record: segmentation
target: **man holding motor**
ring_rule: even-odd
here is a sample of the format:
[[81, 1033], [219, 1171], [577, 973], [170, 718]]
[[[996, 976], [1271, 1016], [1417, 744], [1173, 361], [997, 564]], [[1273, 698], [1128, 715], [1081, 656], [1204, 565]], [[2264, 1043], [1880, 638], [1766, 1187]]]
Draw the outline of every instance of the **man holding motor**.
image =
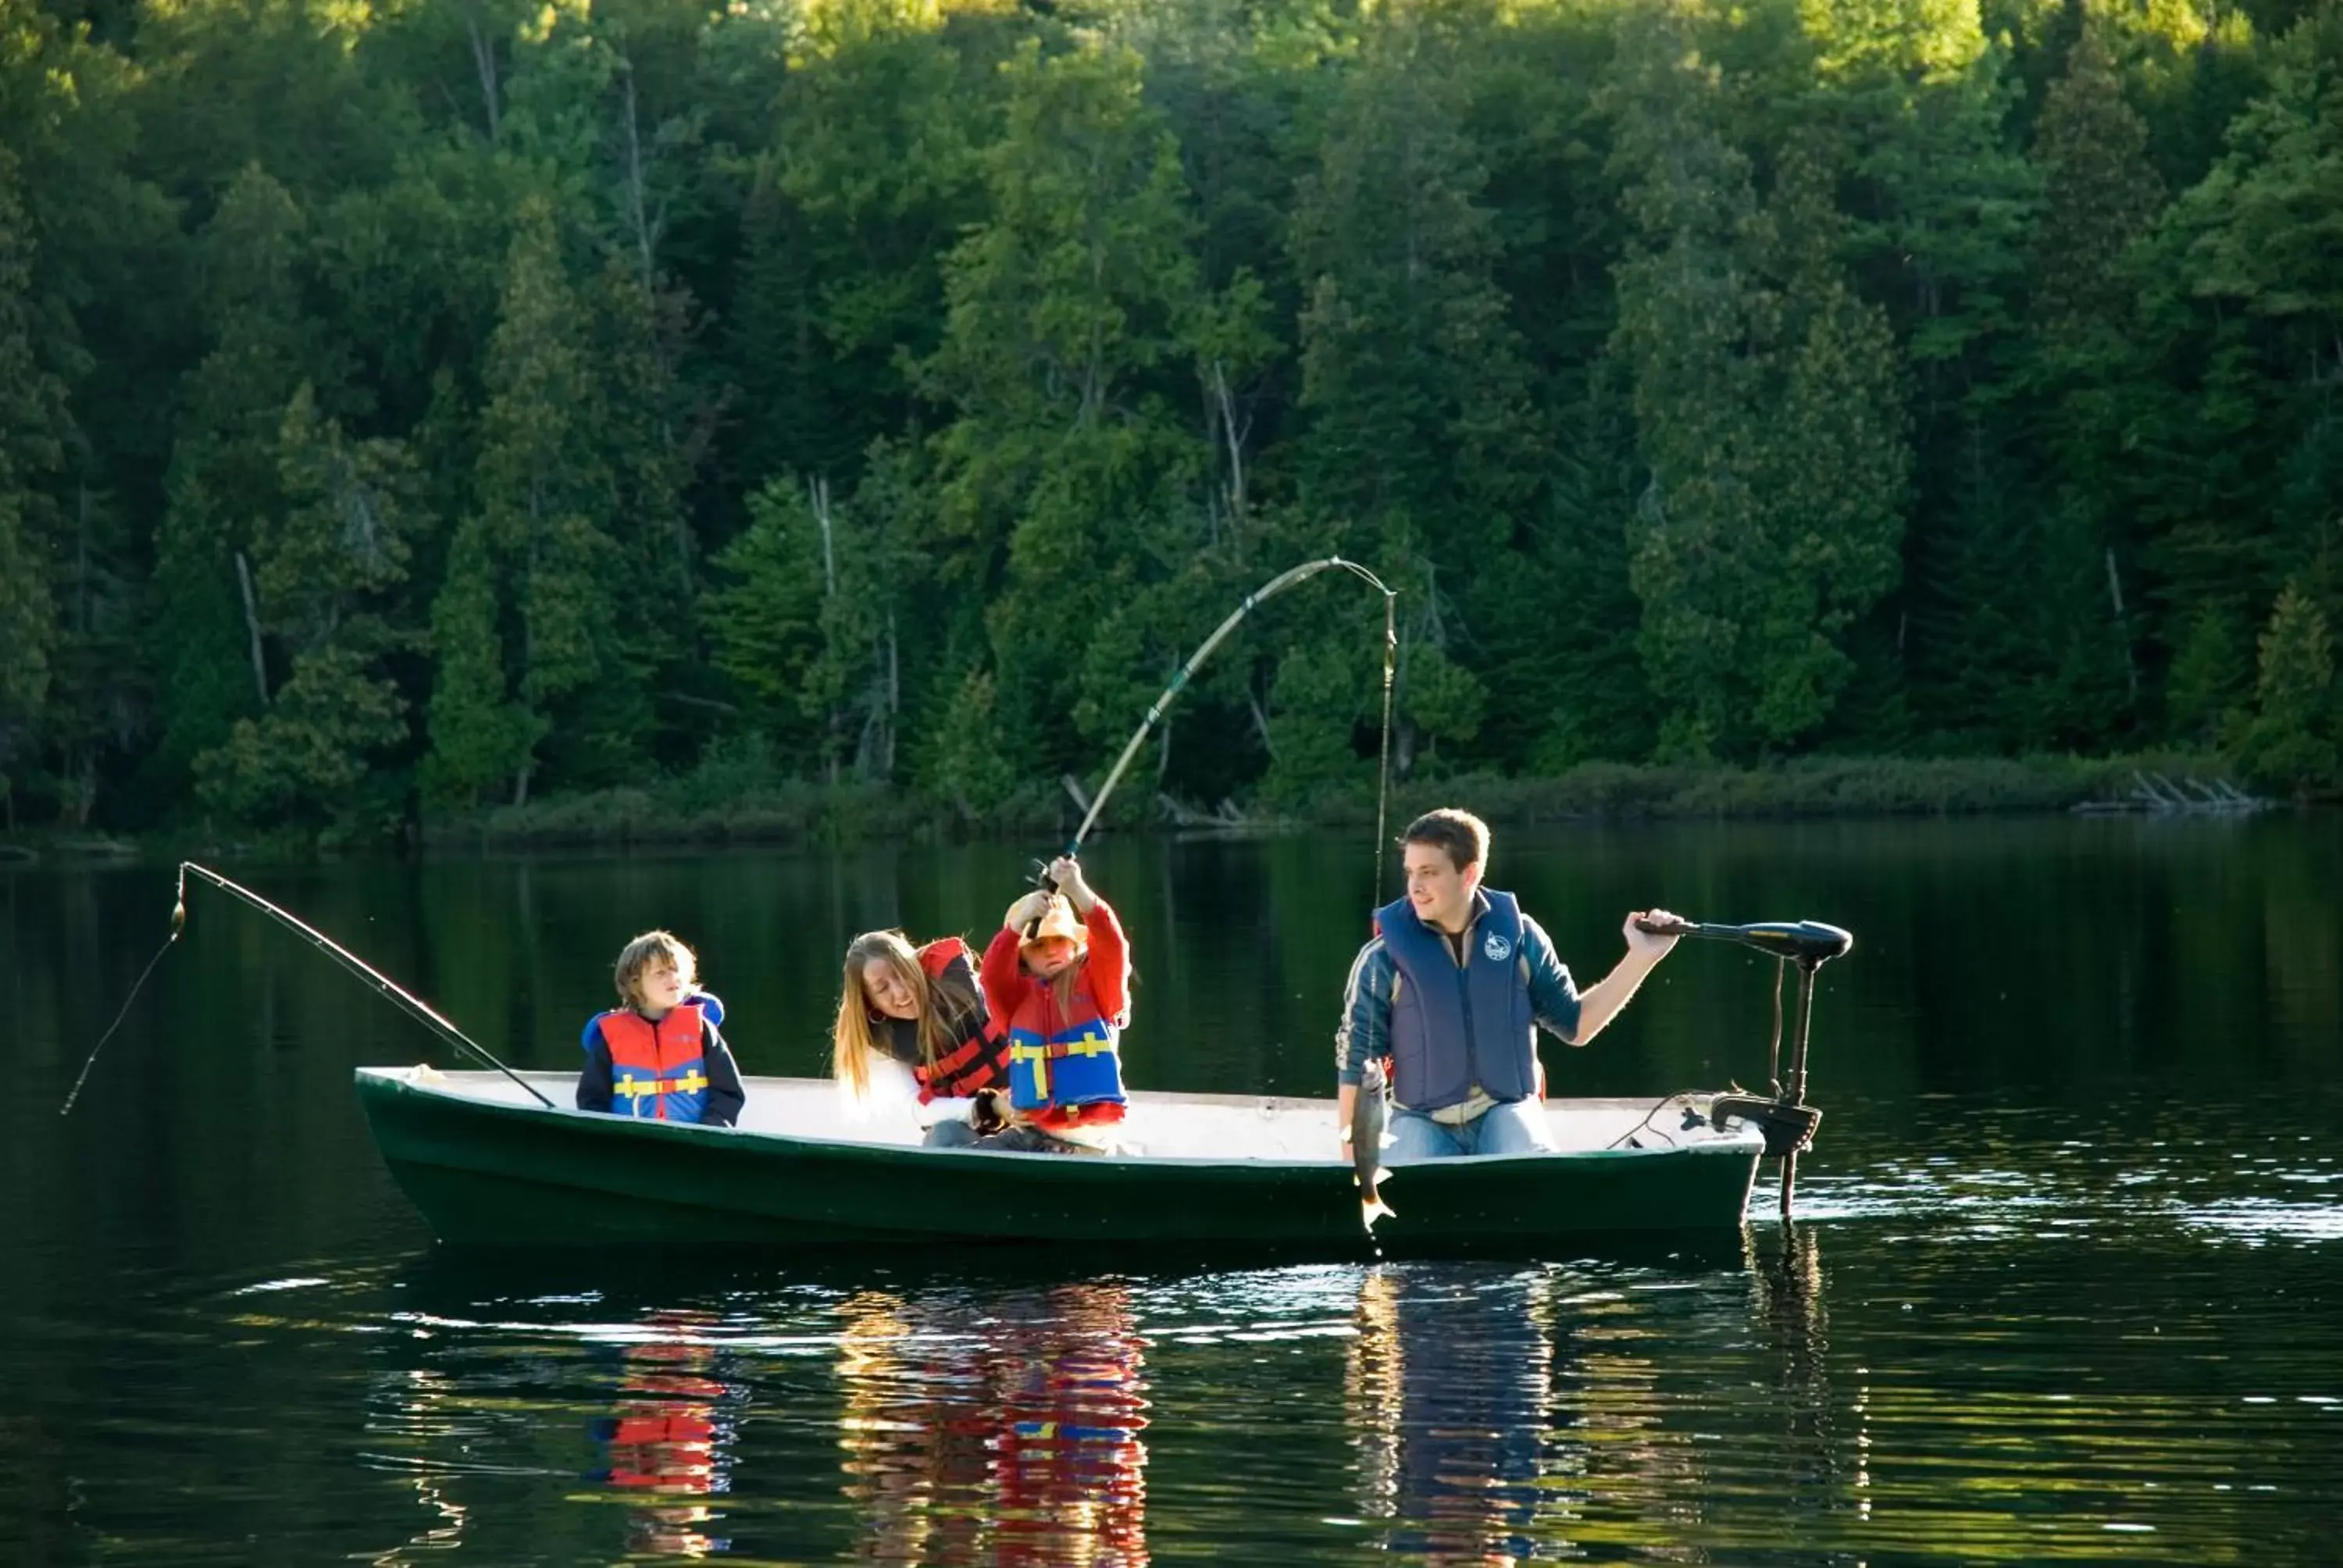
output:
[[1628, 951], [1610, 974], [1582, 995], [1541, 927], [1522, 911], [1513, 895], [1482, 886], [1491, 835], [1484, 821], [1461, 809], [1443, 809], [1416, 819], [1401, 837], [1407, 895], [1375, 912], [1376, 933], [1354, 960], [1336, 1043], [1340, 1136], [1348, 1141], [1363, 1068], [1371, 1057], [1392, 1057], [1394, 1107], [1389, 1158], [1393, 1164], [1446, 1156], [1541, 1151], [1554, 1147], [1539, 1105], [1544, 1079], [1534, 1044], [1536, 1027], [1575, 1047], [1588, 1042], [1614, 1018], [1678, 939], [1643, 930], [1637, 922], [1672, 923], [1675, 918], [1658, 909], [1629, 914], [1624, 930]]

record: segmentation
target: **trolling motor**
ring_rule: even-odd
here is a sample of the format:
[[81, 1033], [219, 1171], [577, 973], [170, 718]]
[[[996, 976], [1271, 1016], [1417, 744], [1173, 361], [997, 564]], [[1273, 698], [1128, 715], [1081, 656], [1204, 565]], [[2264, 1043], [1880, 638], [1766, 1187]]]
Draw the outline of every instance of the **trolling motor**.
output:
[[[1790, 1217], [1797, 1154], [1809, 1148], [1823, 1112], [1805, 1102], [1812, 1004], [1816, 976], [1822, 965], [1850, 951], [1854, 938], [1844, 929], [1813, 920], [1730, 925], [1638, 920], [1639, 929], [1658, 935], [1687, 936], [1735, 942], [1776, 958], [1773, 1027], [1769, 1055], [1769, 1099], [1745, 1093], [1721, 1093], [1711, 1099], [1710, 1121], [1719, 1131], [1735, 1117], [1752, 1122], [1764, 1132], [1765, 1154], [1781, 1160], [1780, 1210], [1785, 1221]], [[1782, 978], [1793, 963], [1799, 972], [1799, 988], [1787, 1080], [1781, 1076], [1781, 1049], [1783, 1033]]]

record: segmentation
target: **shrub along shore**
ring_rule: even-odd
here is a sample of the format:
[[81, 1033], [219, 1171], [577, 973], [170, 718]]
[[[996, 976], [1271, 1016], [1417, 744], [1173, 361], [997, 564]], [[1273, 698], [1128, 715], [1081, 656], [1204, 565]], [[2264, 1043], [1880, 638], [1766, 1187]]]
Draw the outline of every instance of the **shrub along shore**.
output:
[[[1062, 839], [1081, 816], [1066, 789], [1031, 783], [980, 811], [921, 790], [742, 776], [738, 767], [704, 767], [675, 779], [633, 787], [551, 796], [522, 806], [427, 817], [398, 833], [348, 839], [290, 832], [256, 836], [198, 826], [130, 837], [38, 830], [0, 835], [0, 861], [223, 855], [241, 859], [305, 859], [317, 854], [419, 852], [437, 856], [639, 847], [951, 842], [1038, 835]], [[1663, 819], [1796, 819], [2061, 813], [2104, 803], [2141, 809], [2135, 793], [2141, 774], [2180, 785], [2219, 787], [2234, 778], [2217, 757], [2164, 752], [2095, 759], [2054, 756], [2006, 759], [1805, 758], [1756, 768], [1586, 763], [1550, 777], [1511, 778], [1468, 772], [1395, 785], [1389, 810], [1394, 826], [1439, 804], [1463, 804], [1503, 826]], [[1103, 826], [1121, 834], [1204, 829], [1279, 831], [1368, 824], [1376, 810], [1373, 787], [1323, 790], [1299, 805], [1250, 808], [1171, 803], [1132, 780], [1110, 803]]]
[[[2105, 758], [1953, 759], [1809, 758], [1765, 767], [1734, 768], [1588, 763], [1544, 779], [1466, 774], [1404, 781], [1392, 792], [1394, 822], [1435, 805], [1463, 803], [1506, 826], [1585, 820], [1918, 816], [2065, 811], [2088, 803], [2127, 799], [2138, 771], [2209, 783], [2229, 777], [2217, 759], [2185, 754]], [[779, 779], [714, 792], [695, 775], [667, 783], [554, 797], [522, 806], [426, 819], [420, 839], [433, 851], [628, 845], [927, 841], [1069, 831], [1080, 819], [1071, 796], [1061, 786], [1028, 785], [989, 810], [974, 811], [924, 792]], [[1376, 804], [1372, 789], [1322, 792], [1299, 809], [1208, 811], [1183, 807], [1177, 817], [1143, 785], [1133, 781], [1111, 801], [1105, 820], [1118, 831], [1155, 830], [1198, 825], [1278, 829], [1371, 822]]]

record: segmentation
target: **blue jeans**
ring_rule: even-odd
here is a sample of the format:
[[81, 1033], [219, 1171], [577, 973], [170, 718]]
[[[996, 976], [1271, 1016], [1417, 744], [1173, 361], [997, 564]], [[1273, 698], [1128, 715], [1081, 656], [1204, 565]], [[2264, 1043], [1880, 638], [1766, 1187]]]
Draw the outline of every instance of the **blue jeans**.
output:
[[1533, 1153], [1554, 1150], [1541, 1102], [1528, 1100], [1496, 1104], [1477, 1119], [1460, 1124], [1443, 1123], [1425, 1112], [1395, 1109], [1388, 1127], [1393, 1140], [1386, 1152], [1386, 1163], [1392, 1166], [1452, 1156]]

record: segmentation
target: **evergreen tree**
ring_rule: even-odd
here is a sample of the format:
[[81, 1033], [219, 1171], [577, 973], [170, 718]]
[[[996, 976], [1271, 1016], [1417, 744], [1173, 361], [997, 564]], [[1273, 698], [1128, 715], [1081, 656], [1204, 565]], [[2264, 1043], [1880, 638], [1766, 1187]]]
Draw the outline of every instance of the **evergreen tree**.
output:
[[2343, 510], [2343, 431], [2333, 417], [2329, 381], [2343, 317], [2343, 281], [2317, 227], [2343, 198], [2342, 20], [2322, 15], [2298, 26], [2271, 52], [2268, 87], [2232, 125], [2228, 151], [2203, 182], [2178, 196], [2133, 256], [2142, 288], [2123, 378], [2111, 386], [2096, 472], [2128, 516], [2148, 590], [2162, 613], [2153, 629], [2165, 647], [2177, 644], [2197, 608], [2213, 606], [2233, 615], [2273, 599], [2292, 574], [2332, 547], [2333, 518]]
[[2269, 786], [2303, 793], [2331, 789], [2343, 781], [2339, 762], [2332, 641], [2326, 618], [2310, 597], [2290, 585], [2278, 596], [2260, 640], [2255, 711], [2240, 727], [2234, 744], [2238, 761], [2251, 777]]
[[1824, 165], [1810, 143], [1785, 151], [1774, 202], [1759, 208], [1745, 162], [1717, 130], [1719, 78], [1694, 50], [1688, 10], [1672, 5], [1623, 21], [1618, 84], [1619, 151], [1641, 239], [1621, 268], [1618, 347], [1632, 375], [1639, 444], [1650, 477], [1638, 503], [1631, 573], [1644, 609], [1639, 644], [1654, 693], [1666, 706], [1662, 745], [1674, 754], [1740, 756], [1795, 742], [1824, 721], [1850, 667], [1840, 642], [1847, 625], [1895, 584], [1908, 464], [1894, 347], [1883, 314], [1855, 297], [1835, 263], [1840, 222], [1829, 201]]
[[[1487, 174], [1464, 128], [1466, 61], [1434, 6], [1402, 5], [1373, 19], [1322, 133], [1319, 166], [1301, 194], [1292, 240], [1307, 301], [1302, 318], [1302, 407], [1310, 418], [1295, 456], [1302, 507], [1325, 521], [1345, 548], [1366, 553], [1409, 598], [1400, 699], [1407, 725], [1396, 746], [1403, 773], [1422, 748], [1471, 740], [1486, 704], [1486, 689], [1472, 667], [1480, 589], [1501, 579], [1543, 478], [1534, 457], [1543, 436], [1531, 402], [1525, 349], [1494, 276], [1498, 241], [1483, 195]], [[1363, 716], [1374, 688], [1362, 683], [1348, 705]], [[1347, 734], [1353, 714], [1318, 710]]]
[[499, 562], [488, 519], [476, 514], [458, 526], [447, 560], [446, 580], [432, 606], [431, 636], [436, 668], [427, 717], [431, 749], [422, 774], [427, 798], [436, 804], [471, 807], [501, 784], [521, 800], [534, 763], [534, 749], [549, 726], [545, 719], [514, 696], [506, 657], [504, 615], [498, 589]]
[[2199, 608], [2174, 658], [2167, 680], [2167, 710], [2169, 729], [2177, 740], [2192, 747], [2215, 747], [2237, 720], [2237, 707], [2250, 693], [2254, 671], [2239, 635], [2227, 616], [2215, 607]]
[[[2006, 54], [1983, 32], [1976, 0], [1802, 0], [1800, 15], [1814, 63], [1805, 120], [1819, 132], [1846, 223], [1845, 237], [1916, 365], [1923, 392], [1952, 399], [1963, 395], [1982, 367], [1960, 364], [1986, 336], [2008, 326], [2036, 190], [2031, 170], [2006, 143]], [[1951, 371], [1941, 389], [1933, 384], [1939, 365]]]
[[[1946, 662], [1966, 665], [1970, 680], [1998, 686], [1993, 706], [2006, 710], [2015, 699], [2037, 715], [2035, 723], [2008, 727], [2007, 741], [2019, 749], [2104, 748], [2120, 733], [2120, 720], [2139, 708], [2139, 553], [2108, 505], [2118, 487], [2111, 483], [2106, 442], [2123, 420], [2137, 286], [2124, 269], [2125, 254], [2148, 231], [2162, 203], [2162, 188], [2147, 158], [2146, 126], [2129, 106], [2102, 27], [2087, 25], [2046, 96], [2030, 154], [2042, 180], [2044, 205], [2029, 262], [2031, 330], [2014, 407], [2024, 410], [2046, 473], [2045, 496], [2020, 533], [1997, 596], [2009, 604], [2018, 644], [2009, 657], [1977, 659], [1977, 648], [1956, 630], [1945, 643]], [[2126, 579], [2133, 584], [2133, 605], [2121, 603]]]
[[942, 262], [957, 238], [985, 215], [980, 148], [991, 134], [1001, 79], [992, 38], [963, 23], [940, 27], [927, 7], [890, 0], [853, 0], [814, 12], [801, 56], [780, 97], [772, 144], [754, 166], [735, 302], [729, 370], [743, 392], [737, 465], [748, 489], [783, 474], [819, 474], [849, 493], [872, 441], [902, 432], [912, 410], [905, 367], [934, 352], [944, 319]]
[[2126, 100], [2118, 69], [2099, 28], [2087, 27], [2069, 52], [2065, 73], [2048, 90], [2036, 129], [2031, 156], [2039, 171], [2044, 203], [2027, 270], [2034, 321], [2060, 338], [2105, 331], [2128, 315], [2135, 286], [2117, 266], [2126, 250], [2149, 229], [2164, 203], [2163, 186], [2147, 157], [2148, 126]]
[[1192, 387], [1198, 354], [1188, 334], [1212, 315], [1190, 248], [1193, 229], [1175, 151], [1160, 116], [1144, 103], [1138, 59], [1112, 46], [1088, 45], [1051, 57], [1031, 46], [1010, 65], [1006, 130], [984, 158], [991, 215], [949, 258], [946, 337], [923, 373], [928, 388], [955, 412], [936, 440], [939, 522], [970, 551], [953, 586], [992, 593], [987, 622], [996, 665], [993, 696], [1010, 756], [1053, 770], [1077, 766], [1135, 710], [1155, 658], [1119, 657], [1163, 637], [1153, 592], [1204, 539], [1203, 442], [1177, 412], [1172, 388]]
[[131, 65], [38, 5], [0, 2], [0, 205], [5, 203], [6, 369], [0, 372], [0, 421], [15, 548], [0, 578], [17, 621], [1, 638], [20, 694], [37, 658], [39, 701], [0, 720], [0, 768], [13, 778], [6, 809], [19, 820], [49, 811], [79, 827], [97, 807], [103, 766], [147, 743], [136, 623], [151, 546], [150, 504], [134, 522], [122, 492], [135, 489], [144, 502], [167, 442], [171, 398], [156, 395], [183, 367], [170, 357], [180, 345], [175, 276], [182, 246], [178, 216], [131, 168], [140, 84]]
[[489, 347], [474, 514], [460, 526], [433, 619], [441, 674], [430, 708], [435, 780], [443, 798], [473, 799], [501, 779], [524, 801], [539, 762], [536, 747], [558, 728], [576, 779], [624, 777], [635, 764], [648, 709], [637, 674], [620, 658], [618, 587], [623, 558], [610, 536], [613, 482], [594, 417], [598, 406], [577, 294], [567, 279], [550, 204], [539, 199], [524, 207], [513, 244], [499, 324]]
[[819, 706], [809, 713], [806, 699], [814, 670], [824, 656], [823, 605], [835, 572], [824, 573], [823, 529], [816, 511], [816, 495], [806, 483], [775, 480], [749, 498], [749, 524], [713, 562], [720, 582], [704, 602], [706, 629], [716, 663], [748, 705], [756, 729], [774, 740], [786, 754], [805, 755], [820, 743]]
[[281, 423], [278, 444], [283, 513], [257, 520], [253, 544], [256, 621], [287, 676], [259, 718], [237, 719], [225, 743], [196, 759], [199, 796], [207, 803], [247, 821], [379, 828], [398, 816], [398, 786], [377, 772], [384, 756], [407, 742], [406, 703], [384, 662], [409, 641], [390, 620], [396, 591], [407, 577], [412, 477], [403, 448], [389, 441], [354, 442], [319, 412], [307, 385], [297, 390]]
[[30, 752], [46, 696], [58, 618], [50, 587], [49, 559], [54, 506], [38, 483], [61, 464], [66, 421], [63, 384], [41, 367], [35, 354], [29, 308], [34, 238], [15, 189], [15, 158], [0, 146], [0, 795], [14, 796], [8, 771], [20, 754]]
[[257, 167], [246, 167], [227, 189], [204, 235], [199, 255], [202, 312], [212, 347], [188, 379], [166, 482], [168, 506], [157, 532], [156, 574], [159, 602], [148, 647], [158, 681], [165, 728], [154, 763], [176, 779], [203, 753], [226, 741], [235, 721], [265, 709], [275, 678], [267, 664], [251, 561], [256, 519], [282, 511], [278, 442], [285, 412], [299, 386], [335, 386], [339, 367], [302, 302], [305, 216], [285, 186]]

